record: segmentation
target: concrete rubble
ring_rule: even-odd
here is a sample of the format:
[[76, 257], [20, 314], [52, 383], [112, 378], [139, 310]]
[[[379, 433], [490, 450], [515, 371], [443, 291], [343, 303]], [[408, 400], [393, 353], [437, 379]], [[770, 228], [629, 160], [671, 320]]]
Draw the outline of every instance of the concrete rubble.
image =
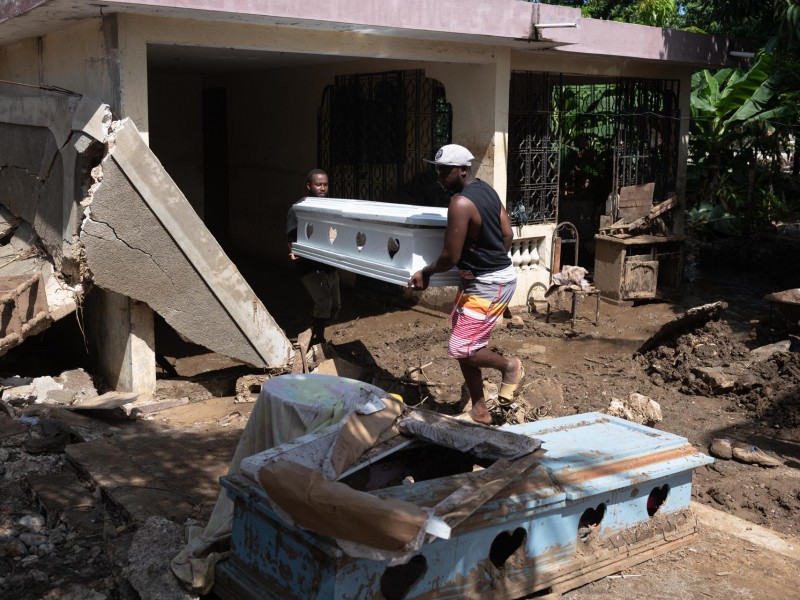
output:
[[123, 571], [124, 576], [128, 579], [142, 600], [190, 600], [200, 598], [186, 591], [172, 573], [169, 567], [170, 561], [183, 546], [183, 527], [162, 517], [151, 517], [136, 531], [128, 552], [128, 564]]
[[[92, 289], [98, 287], [144, 304], [164, 318], [180, 335], [213, 351], [257, 367], [287, 365], [293, 352], [290, 343], [150, 150], [131, 120], [112, 121], [110, 107], [86, 97], [59, 96], [27, 99], [24, 105], [9, 97], [0, 98], [0, 134], [18, 142], [4, 145], [0, 163], [0, 187], [14, 192], [0, 197], [0, 278], [41, 272], [47, 293], [46, 304], [50, 314], [34, 329], [17, 332], [0, 331], [0, 354], [48, 324], [72, 312], [87, 298], [99, 311], [107, 300], [92, 300]], [[66, 190], [82, 191], [84, 197], [70, 197]], [[11, 307], [15, 298], [7, 298], [3, 306]], [[102, 331], [93, 342], [102, 345]]]
[[[183, 527], [177, 524], [203, 502], [199, 496], [162, 488], [182, 484], [166, 482], [155, 468], [141, 468], [131, 461], [138, 435], [126, 434], [109, 419], [110, 411], [130, 407], [141, 418], [151, 405], [164, 405], [165, 400], [133, 403], [138, 396], [114, 392], [98, 394], [89, 374], [81, 369], [69, 369], [56, 376], [11, 376], [0, 379], [0, 475], [3, 501], [0, 505], [0, 558], [15, 567], [0, 574], [0, 598], [30, 597], [34, 590], [46, 590], [46, 599], [180, 599], [196, 598], [183, 589], [169, 570], [169, 560], [181, 545]], [[172, 407], [188, 403], [188, 398], [166, 400]], [[233, 442], [226, 443], [224, 453], [231, 451]], [[181, 470], [189, 473], [193, 467], [188, 463]], [[186, 452], [192, 453], [192, 443], [186, 443]], [[118, 444], [127, 444], [125, 451], [118, 449]], [[75, 582], [83, 580], [92, 583], [84, 585]]]
[[33, 378], [23, 377], [0, 378], [0, 385], [3, 389], [2, 396], [3, 400], [14, 406], [23, 406], [30, 403], [70, 405], [74, 402], [79, 403], [86, 399], [97, 397], [98, 393], [90, 375], [83, 369], [66, 370], [57, 377], [43, 376]]

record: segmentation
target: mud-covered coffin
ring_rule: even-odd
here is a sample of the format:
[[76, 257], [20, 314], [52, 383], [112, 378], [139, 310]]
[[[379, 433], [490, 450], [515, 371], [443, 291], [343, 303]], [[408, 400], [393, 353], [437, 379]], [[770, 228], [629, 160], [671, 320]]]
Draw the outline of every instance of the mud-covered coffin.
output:
[[[223, 477], [222, 483], [235, 504], [231, 558], [218, 566], [216, 593], [224, 598], [314, 598], [318, 599], [397, 598], [520, 598], [541, 590], [566, 591], [639, 563], [694, 540], [697, 525], [690, 508], [692, 470], [714, 460], [696, 450], [685, 438], [598, 413], [589, 413], [506, 427], [513, 431], [541, 439], [546, 452], [539, 465], [506, 487], [453, 530], [451, 539], [434, 539], [405, 565], [390, 567], [384, 562], [350, 558], [330, 539], [286, 524], [266, 506], [264, 491], [248, 477]], [[367, 491], [382, 497], [398, 498], [431, 508], [477, 474], [469, 467], [459, 474]], [[383, 480], [397, 465], [425, 463], [406, 445], [402, 461], [390, 455], [363, 468], [374, 469]], [[434, 454], [444, 461], [446, 449], [433, 447]], [[359, 471], [348, 477], [358, 482]], [[281, 452], [279, 447], [264, 452]], [[402, 480], [402, 468], [395, 474]]]
[[[349, 271], [391, 283], [405, 286], [413, 273], [434, 261], [442, 250], [448, 209], [368, 201], [328, 198], [306, 198], [295, 205], [298, 220], [297, 241], [292, 247], [295, 254]], [[432, 276], [430, 286], [457, 285], [459, 280], [457, 270]]]

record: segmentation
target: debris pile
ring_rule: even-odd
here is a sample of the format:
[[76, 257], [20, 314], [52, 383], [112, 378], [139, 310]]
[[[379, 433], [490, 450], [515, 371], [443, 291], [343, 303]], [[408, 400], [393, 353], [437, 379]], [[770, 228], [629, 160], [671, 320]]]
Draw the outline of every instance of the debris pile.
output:
[[[63, 454], [48, 454], [33, 456], [18, 446], [3, 445], [0, 449], [0, 473], [4, 498], [0, 515], [0, 598], [41, 598], [45, 597], [106, 598], [126, 587], [126, 583], [114, 574], [111, 540], [117, 536], [117, 530], [107, 511], [97, 502], [89, 489], [84, 489], [74, 476], [72, 489], [58, 485], [64, 472], [71, 470]], [[56, 507], [60, 498], [69, 500], [59, 511]], [[31, 504], [28, 499], [32, 494], [38, 501], [38, 505]], [[40, 506], [46, 510], [44, 515], [39, 512]], [[10, 443], [7, 437], [2, 443]]]
[[709, 396], [729, 396], [737, 405], [753, 412], [763, 421], [784, 427], [800, 426], [800, 407], [793, 400], [800, 389], [800, 354], [790, 351], [791, 342], [785, 341], [751, 350], [744, 344], [738, 341], [727, 322], [721, 320], [709, 322], [695, 330], [663, 343], [639, 356], [638, 360], [656, 385], [677, 384], [681, 393]]

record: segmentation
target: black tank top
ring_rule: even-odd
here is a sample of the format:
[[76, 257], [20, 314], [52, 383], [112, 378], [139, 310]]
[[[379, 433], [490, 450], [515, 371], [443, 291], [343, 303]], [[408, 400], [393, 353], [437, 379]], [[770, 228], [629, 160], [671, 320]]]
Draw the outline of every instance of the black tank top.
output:
[[460, 194], [470, 200], [476, 207], [481, 217], [482, 224], [480, 233], [477, 239], [466, 238], [457, 267], [463, 277], [472, 278], [503, 269], [511, 265], [511, 261], [504, 246], [500, 222], [501, 206], [500, 198], [493, 188], [481, 180], [476, 180], [465, 187]]

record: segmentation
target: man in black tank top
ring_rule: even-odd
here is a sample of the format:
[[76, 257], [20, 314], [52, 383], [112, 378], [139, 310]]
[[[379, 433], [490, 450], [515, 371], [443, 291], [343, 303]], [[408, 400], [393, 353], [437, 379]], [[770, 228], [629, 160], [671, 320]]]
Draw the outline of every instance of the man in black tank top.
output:
[[482, 423], [492, 423], [483, 392], [482, 368], [496, 369], [503, 375], [499, 401], [510, 403], [524, 372], [521, 361], [514, 357], [507, 357], [491, 351], [487, 346], [490, 332], [507, 307], [515, 290], [516, 275], [508, 254], [513, 234], [506, 210], [497, 194], [489, 185], [473, 176], [471, 169], [472, 154], [464, 146], [449, 144], [441, 148], [433, 161], [425, 161], [436, 165], [440, 185], [448, 192], [454, 194], [450, 200], [443, 249], [435, 261], [412, 275], [407, 286], [417, 290], [427, 289], [432, 274], [449, 271], [454, 265], [458, 267], [462, 280], [451, 318], [453, 327], [448, 346], [448, 355], [458, 361], [472, 400], [471, 419]]

